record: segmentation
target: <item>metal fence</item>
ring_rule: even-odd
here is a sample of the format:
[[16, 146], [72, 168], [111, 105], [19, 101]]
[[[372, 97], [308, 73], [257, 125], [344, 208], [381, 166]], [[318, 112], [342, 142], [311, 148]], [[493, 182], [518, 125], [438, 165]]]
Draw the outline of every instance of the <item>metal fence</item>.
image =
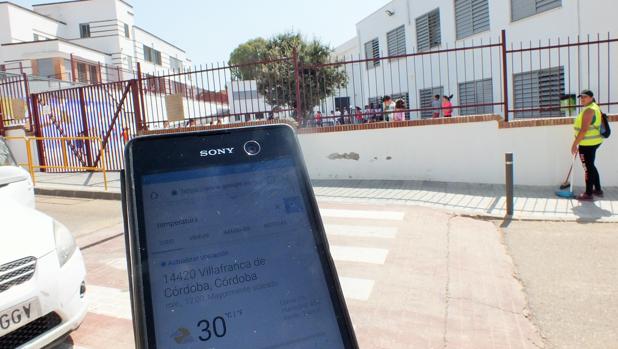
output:
[[[505, 120], [535, 117], [555, 117], [575, 115], [578, 107], [575, 95], [584, 88], [592, 89], [604, 110], [610, 114], [618, 103], [618, 69], [612, 69], [612, 52], [618, 43], [611, 35], [541, 42], [506, 45], [507, 37], [504, 30], [499, 38], [466, 42], [406, 54], [385, 56], [372, 52], [373, 57], [342, 57], [326, 62], [307, 62], [297, 55], [240, 65], [214, 64], [189, 69], [143, 73], [138, 63], [135, 72], [103, 74], [103, 65], [97, 65], [89, 76], [96, 77], [96, 84], [33, 94], [28, 100], [29, 84], [25, 74], [0, 76], [0, 127], [24, 125], [39, 137], [100, 137], [105, 154], [106, 169], [121, 170], [124, 144], [133, 136], [151, 131], [160, 131], [279, 119], [295, 122], [299, 127], [316, 127], [329, 125], [417, 119], [485, 114], [501, 114]], [[40, 164], [52, 166], [62, 161], [95, 168], [104, 155], [87, 143], [68, 144], [71, 154], [66, 161], [56, 145], [39, 140], [37, 144]], [[399, 106], [396, 111], [385, 110], [381, 99], [389, 95]], [[72, 66], [79, 64], [79, 59], [72, 59]], [[444, 96], [452, 97], [448, 104]]]
[[28, 77], [24, 74], [16, 74], [0, 73], [0, 135], [6, 127], [21, 125], [30, 131], [31, 121], [31, 113], [29, 99]]

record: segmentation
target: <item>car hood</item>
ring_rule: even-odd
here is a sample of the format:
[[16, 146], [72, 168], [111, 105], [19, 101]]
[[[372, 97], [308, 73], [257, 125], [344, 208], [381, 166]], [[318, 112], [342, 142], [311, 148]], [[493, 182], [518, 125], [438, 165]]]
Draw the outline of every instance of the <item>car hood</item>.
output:
[[55, 242], [52, 218], [34, 209], [19, 204], [12, 200], [0, 197], [0, 265], [14, 260], [29, 256], [33, 256], [39, 258], [55, 250]]
[[2, 185], [9, 184], [21, 181], [29, 181], [29, 173], [19, 167], [11, 166], [0, 166], [0, 186]]

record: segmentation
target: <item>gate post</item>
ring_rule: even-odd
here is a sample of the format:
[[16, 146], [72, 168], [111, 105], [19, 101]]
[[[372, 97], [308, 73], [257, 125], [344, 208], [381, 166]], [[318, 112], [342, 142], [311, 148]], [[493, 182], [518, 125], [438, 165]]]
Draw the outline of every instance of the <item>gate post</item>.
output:
[[4, 135], [4, 117], [5, 117], [3, 108], [4, 102], [3, 100], [0, 100], [0, 136], [3, 135]]
[[293, 50], [294, 77], [295, 81], [295, 89], [296, 111], [296, 118], [300, 126], [302, 115], [301, 99], [300, 92], [300, 79], [299, 62], [298, 51], [296, 47]]
[[26, 104], [28, 113], [29, 124], [30, 128], [26, 131], [32, 131], [32, 111], [30, 96], [29, 86], [28, 77], [26, 73], [22, 73], [22, 76], [24, 84], [24, 91], [26, 100]]
[[[30, 98], [32, 105], [32, 118], [34, 126], [34, 131], [35, 137], [43, 137], [40, 118], [39, 113], [39, 101], [38, 94], [32, 94]], [[44, 143], [41, 139], [37, 139], [36, 143], [37, 145], [37, 155], [40, 166], [46, 166], [45, 155]], [[44, 167], [40, 169], [43, 172], [47, 171]], [[30, 143], [28, 141], [28, 147], [30, 147]]]
[[507, 123], [509, 120], [509, 100], [508, 81], [507, 58], [506, 35], [506, 31], [503, 29], [501, 32], [501, 40], [502, 62], [503, 88], [504, 113], [504, 119]]
[[137, 62], [137, 69], [136, 73], [137, 77], [136, 76], [137, 82], [137, 86], [139, 94], [139, 99], [141, 115], [140, 114], [141, 119], [146, 120], [147, 116], [146, 110], [144, 104], [144, 95], [142, 75], [141, 66], [140, 62]]
[[[82, 130], [85, 137], [90, 137], [89, 131], [88, 122], [85, 99], [84, 94], [83, 87], [78, 88], [80, 104], [80, 108], [82, 123]], [[86, 162], [88, 167], [93, 167], [93, 159], [92, 155], [90, 139], [84, 139], [84, 143], [86, 150]]]
[[139, 88], [138, 80], [132, 79], [131, 81], [130, 79], [132, 97], [134, 114], [134, 118], [136, 129], [136, 133], [139, 135], [141, 131], [145, 128], [143, 123], [140, 103]]

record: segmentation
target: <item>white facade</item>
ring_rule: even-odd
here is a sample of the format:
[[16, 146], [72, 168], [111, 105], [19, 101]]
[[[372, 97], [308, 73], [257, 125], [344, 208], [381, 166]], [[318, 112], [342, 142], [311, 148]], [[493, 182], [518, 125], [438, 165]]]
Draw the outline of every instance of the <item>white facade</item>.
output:
[[[122, 0], [85, 0], [81, 1], [67, 1], [34, 5], [32, 10], [7, 2], [0, 2], [0, 63], [6, 71], [16, 72], [19, 66], [28, 74], [39, 75], [52, 75], [63, 80], [87, 78], [87, 82], [98, 82], [107, 80], [128, 79], [134, 72], [137, 62], [141, 62], [143, 73], [151, 73], [157, 70], [180, 69], [188, 65], [190, 61], [183, 50], [149, 32], [134, 25], [135, 14], [131, 5]], [[95, 68], [100, 70], [99, 65], [112, 67], [106, 68], [117, 72], [103, 71], [97, 79], [94, 73]], [[74, 61], [81, 64], [77, 73]], [[52, 59], [53, 61], [36, 61], [41, 59]], [[66, 60], [71, 60], [70, 66], [66, 65]], [[39, 67], [39, 63], [45, 65], [45, 69]], [[149, 55], [144, 54], [147, 46]]]
[[[456, 16], [458, 0], [439, 0], [427, 2], [407, 0], [393, 0], [356, 24], [356, 48], [355, 57], [368, 58], [365, 45], [377, 38], [379, 57], [389, 56], [387, 33], [403, 26], [405, 34], [405, 54], [420, 53], [417, 35], [417, 20], [434, 10], [439, 10], [439, 43], [424, 51], [432, 51], [500, 42], [501, 30], [507, 30], [507, 49], [542, 45], [561, 43], [574, 42], [579, 35], [581, 41], [596, 40], [599, 33], [601, 39], [607, 39], [609, 31], [612, 38], [618, 37], [618, 22], [612, 19], [612, 14], [618, 13], [618, 2], [603, 0], [573, 0], [551, 1], [554, 7], [517, 20], [512, 20], [515, 11], [511, 8], [529, 2], [538, 7], [549, 1], [529, 0], [509, 0], [477, 1], [473, 4], [486, 3], [488, 25], [482, 22], [483, 29], [465, 37], [457, 36]], [[483, 93], [492, 94], [485, 99], [498, 103], [503, 102], [502, 83], [501, 51], [499, 47], [465, 52], [435, 54], [388, 60], [381, 60], [379, 66], [372, 67], [365, 63], [353, 65], [356, 71], [352, 75], [348, 66], [349, 86], [340, 91], [340, 95], [349, 96], [352, 106], [365, 106], [371, 99], [389, 95], [401, 96], [409, 92], [410, 108], [419, 108], [419, 90], [437, 88], [441, 94], [454, 95], [454, 105], [459, 104], [460, 84], [475, 83], [489, 79], [491, 84]], [[547, 50], [539, 57], [538, 52], [508, 55], [509, 100], [512, 107], [515, 98], [513, 81], [516, 74], [551, 68], [564, 67], [564, 94], [577, 94], [581, 89], [589, 88], [597, 92], [597, 100], [618, 102], [618, 86], [607, 87], [613, 81], [618, 81], [618, 70], [609, 68], [607, 45], [601, 45], [599, 51], [597, 46], [591, 46], [590, 53], [585, 46], [578, 52], [577, 48]], [[349, 59], [351, 43], [347, 42], [335, 49], [334, 56]], [[502, 111], [500, 106], [494, 106], [487, 113]]]

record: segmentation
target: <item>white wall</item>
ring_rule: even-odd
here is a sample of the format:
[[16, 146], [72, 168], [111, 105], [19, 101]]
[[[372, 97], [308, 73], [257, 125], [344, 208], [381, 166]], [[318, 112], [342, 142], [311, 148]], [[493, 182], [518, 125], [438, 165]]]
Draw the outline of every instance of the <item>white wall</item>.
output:
[[[603, 0], [562, 0], [562, 6], [515, 22], [511, 22], [511, 0], [489, 0], [490, 30], [460, 40], [456, 38], [454, 0], [439, 0], [428, 2], [405, 0], [393, 0], [357, 23], [358, 52], [365, 59], [364, 44], [375, 38], [379, 39], [381, 56], [388, 56], [386, 32], [405, 25], [407, 54], [416, 52], [416, 18], [438, 8], [440, 9], [441, 45], [434, 50], [499, 42], [501, 29], [507, 29], [507, 45], [529, 47], [531, 39], [534, 47], [541, 40], [543, 45], [547, 45], [550, 38], [554, 45], [559, 37], [563, 44], [570, 37], [572, 43], [579, 34], [584, 41], [590, 33], [592, 39], [596, 39], [596, 34], [601, 32], [601, 38], [606, 38], [609, 30], [613, 38], [618, 37], [618, 23], [610, 14], [618, 13], [618, 2]], [[382, 60], [379, 67], [366, 69], [365, 64], [355, 64], [354, 68], [362, 77], [362, 84], [357, 81], [354, 87], [341, 92], [348, 93], [354, 105], [363, 105], [372, 97], [409, 92], [412, 108], [418, 108], [418, 89], [443, 86], [445, 94], [455, 94], [454, 104], [459, 104], [459, 83], [493, 77], [493, 102], [502, 102], [500, 52], [499, 47], [476, 52], [458, 53], [444, 54], [394, 60]], [[611, 86], [612, 97], [608, 95], [607, 83], [618, 81], [618, 70], [613, 68], [609, 77], [607, 73], [607, 46], [601, 46], [601, 55], [597, 58], [597, 46], [592, 46], [589, 59], [585, 51], [578, 58], [577, 49], [571, 49], [571, 67], [566, 66], [568, 49], [552, 50], [552, 58], [545, 50], [539, 63], [538, 53], [509, 56], [509, 85], [511, 106], [513, 102], [512, 73], [522, 72], [558, 66], [558, 52], [563, 60], [559, 64], [565, 67], [565, 93], [576, 93], [585, 87], [599, 92], [597, 96], [600, 101], [618, 100], [618, 86]], [[597, 69], [597, 62], [600, 57], [601, 73]], [[386, 15], [386, 10], [394, 12], [392, 16]], [[495, 107], [494, 112], [501, 112], [501, 107]], [[336, 49], [345, 50], [345, 44]], [[584, 67], [579, 73], [577, 66]]]
[[[430, 180], [435, 181], [504, 184], [504, 152], [513, 152], [515, 159], [515, 184], [520, 185], [556, 185], [562, 182], [571, 163], [570, 148], [573, 139], [571, 126], [524, 127], [520, 128], [499, 129], [496, 121], [470, 123], [392, 128], [343, 132], [300, 134], [299, 138], [311, 178], [318, 179]], [[618, 186], [618, 164], [615, 160], [615, 155], [618, 150], [618, 141], [610, 138], [597, 152], [597, 162], [603, 186]], [[359, 160], [328, 158], [336, 155], [358, 153]], [[579, 182], [583, 183], [581, 177], [581, 165], [577, 165]]]
[[5, 13], [0, 13], [1, 28], [3, 33], [0, 35], [1, 43], [9, 43], [33, 41], [35, 32], [47, 38], [56, 38], [59, 32], [64, 25], [55, 21], [33, 13], [25, 9], [11, 4], [0, 4], [0, 8], [4, 8]]
[[[186, 55], [184, 51], [147, 32], [137, 27], [134, 27], [134, 41], [136, 56], [135, 62], [139, 61], [143, 72], [146, 73], [151, 73], [157, 70], [170, 69], [170, 57], [176, 58], [187, 64]], [[143, 45], [145, 45], [155, 49], [161, 52], [162, 65], [157, 65], [144, 61]]]

